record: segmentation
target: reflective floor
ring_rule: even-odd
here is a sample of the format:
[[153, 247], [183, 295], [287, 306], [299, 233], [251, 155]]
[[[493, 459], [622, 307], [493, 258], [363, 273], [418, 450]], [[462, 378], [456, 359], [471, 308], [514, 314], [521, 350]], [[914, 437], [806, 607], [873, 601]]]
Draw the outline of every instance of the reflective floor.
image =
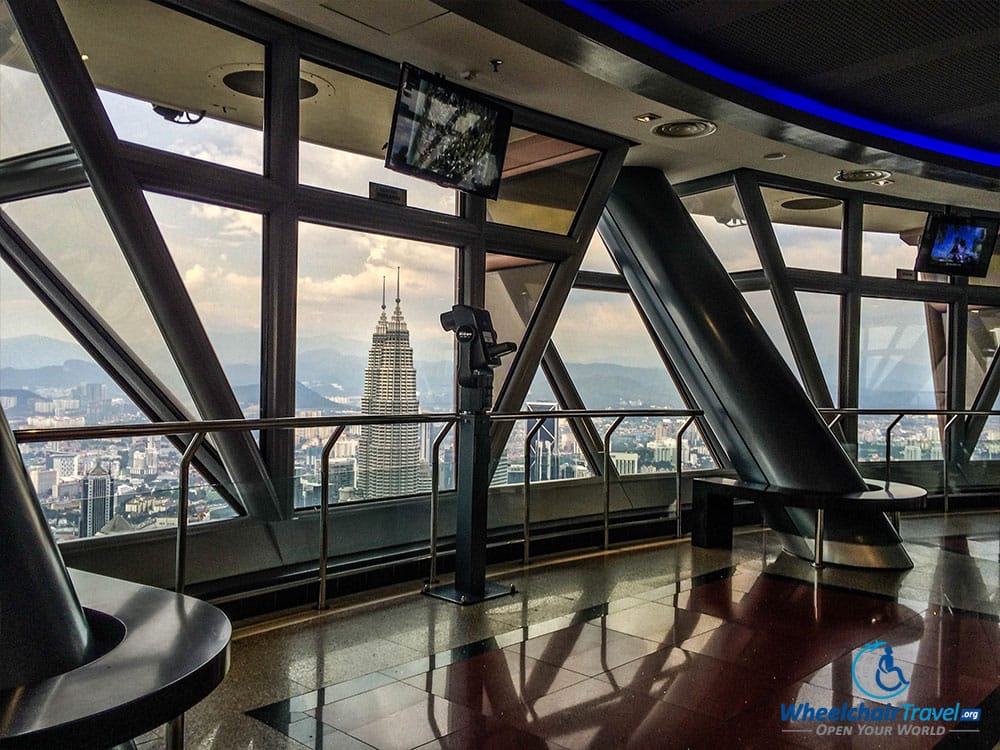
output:
[[[915, 568], [900, 574], [827, 568], [817, 574], [808, 563], [783, 554], [772, 533], [754, 529], [736, 535], [734, 551], [693, 549], [688, 542], [653, 544], [490, 571], [491, 579], [516, 585], [518, 594], [465, 608], [414, 593], [417, 584], [334, 602], [331, 612], [300, 614], [236, 630], [231, 673], [220, 688], [187, 715], [187, 747], [364, 749], [455, 748], [714, 748], [995, 747], [1000, 738], [1000, 512], [904, 518], [901, 531]], [[162, 741], [147, 734], [140, 748]]]

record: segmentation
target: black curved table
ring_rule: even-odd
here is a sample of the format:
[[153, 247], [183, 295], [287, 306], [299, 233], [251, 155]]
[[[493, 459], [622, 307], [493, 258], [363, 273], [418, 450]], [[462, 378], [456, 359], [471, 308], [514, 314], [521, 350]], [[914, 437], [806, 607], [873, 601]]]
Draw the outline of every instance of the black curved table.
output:
[[71, 578], [97, 640], [103, 644], [102, 655], [76, 669], [34, 684], [0, 692], [0, 748], [105, 748], [129, 740], [171, 720], [202, 700], [222, 681], [229, 667], [229, 647], [232, 629], [228, 618], [216, 607], [190, 597], [156, 588], [70, 569]]
[[823, 519], [825, 510], [842, 510], [857, 513], [877, 513], [926, 508], [927, 494], [925, 489], [912, 485], [896, 482], [878, 482], [867, 480], [868, 489], [863, 491], [839, 493], [787, 488], [724, 477], [697, 477], [692, 482], [693, 521], [692, 526], [692, 545], [702, 547], [732, 548], [733, 516], [733, 501], [737, 499], [816, 510], [816, 519], [813, 566], [823, 568]]

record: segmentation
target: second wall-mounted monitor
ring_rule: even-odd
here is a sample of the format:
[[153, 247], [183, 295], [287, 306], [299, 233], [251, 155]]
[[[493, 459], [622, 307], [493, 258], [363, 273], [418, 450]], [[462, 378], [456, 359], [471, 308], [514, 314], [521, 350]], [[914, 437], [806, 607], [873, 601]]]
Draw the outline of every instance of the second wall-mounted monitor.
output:
[[957, 276], [986, 276], [997, 242], [1000, 219], [987, 217], [965, 217], [937, 214], [932, 214], [928, 218], [919, 244], [915, 270]]
[[386, 157], [386, 168], [429, 180], [438, 184], [493, 199], [497, 198], [512, 117], [511, 110], [486, 97], [407, 64], [403, 64]]

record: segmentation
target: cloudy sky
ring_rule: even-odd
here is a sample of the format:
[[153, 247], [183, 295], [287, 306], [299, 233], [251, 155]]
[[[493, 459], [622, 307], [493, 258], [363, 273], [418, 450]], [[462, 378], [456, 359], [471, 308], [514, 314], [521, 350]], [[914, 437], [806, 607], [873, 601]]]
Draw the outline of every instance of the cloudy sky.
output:
[[[417, 360], [450, 360], [452, 338], [440, 329], [438, 315], [453, 303], [455, 249], [302, 223], [299, 236], [297, 329], [300, 350], [329, 348], [363, 354], [379, 314], [383, 279], [388, 279], [388, 304], [394, 304], [396, 269], [400, 268], [402, 302]], [[262, 218], [258, 215], [149, 193], [148, 200], [182, 278], [224, 362], [258, 363], [259, 353]], [[143, 358], [164, 373], [173, 371], [153, 322], [96, 202], [88, 189], [4, 205], [4, 209]], [[262, 162], [261, 132], [209, 119], [188, 127], [167, 122], [154, 114], [147, 103], [111, 94], [101, 95], [120, 138], [258, 173]], [[657, 357], [627, 296], [575, 291], [553, 336], [565, 360], [572, 362], [608, 362], [657, 367]], [[304, 183], [364, 195], [371, 180], [407, 188], [410, 205], [453, 214], [455, 206], [454, 192], [385, 170], [379, 160], [303, 143], [300, 172]], [[0, 103], [5, 123], [0, 130], [0, 156], [5, 157], [67, 141], [34, 75], [3, 66], [0, 70]], [[887, 341], [900, 348], [895, 355], [925, 369], [929, 381], [925, 328], [919, 302], [906, 309], [903, 320], [898, 305], [869, 304], [867, 310], [870, 342]], [[0, 272], [0, 338], [38, 334], [64, 339], [70, 338], [5, 267]], [[838, 231], [784, 226], [775, 229], [789, 265], [835, 271], [839, 268], [840, 236]], [[800, 299], [831, 386], [835, 388], [838, 305], [832, 296], [801, 294]], [[695, 219], [730, 271], [760, 267], [746, 228], [728, 228], [705, 216]], [[865, 233], [865, 274], [895, 276], [896, 267], [913, 267], [913, 250], [894, 236]], [[769, 294], [749, 295], [752, 306], [786, 357], [789, 351]], [[595, 238], [584, 267], [613, 271], [604, 246]], [[892, 331], [903, 327], [910, 332], [894, 338]], [[872, 342], [872, 356], [883, 349]]]

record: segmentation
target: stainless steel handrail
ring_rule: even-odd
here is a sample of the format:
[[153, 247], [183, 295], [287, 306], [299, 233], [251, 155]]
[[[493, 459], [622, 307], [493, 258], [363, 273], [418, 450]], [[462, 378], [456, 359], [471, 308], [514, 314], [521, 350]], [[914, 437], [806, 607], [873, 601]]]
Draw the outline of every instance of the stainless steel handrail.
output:
[[346, 429], [347, 425], [337, 425], [324, 445], [321, 455], [321, 494], [320, 517], [321, 535], [319, 559], [319, 587], [317, 609], [321, 611], [327, 609], [327, 571], [329, 540], [329, 457], [336, 443]]
[[182, 456], [179, 469], [179, 484], [178, 493], [177, 526], [175, 573], [175, 593], [184, 594], [186, 583], [186, 562], [189, 492], [189, 474], [190, 464], [196, 452], [206, 437], [206, 433], [200, 432], [194, 435]]
[[[327, 570], [329, 543], [329, 457], [336, 442], [348, 426], [427, 423], [448, 423], [435, 440], [432, 469], [431, 514], [431, 581], [436, 573], [437, 516], [439, 509], [438, 471], [440, 443], [460, 416], [452, 413], [431, 413], [410, 415], [353, 415], [341, 417], [287, 417], [166, 422], [63, 428], [33, 428], [13, 431], [18, 443], [31, 443], [141, 436], [193, 435], [181, 458], [175, 574], [175, 588], [182, 592], [185, 586], [187, 537], [188, 477], [191, 462], [208, 434], [216, 432], [334, 427], [334, 431], [325, 443], [321, 461], [320, 548], [318, 558], [319, 593], [317, 607], [321, 610], [327, 608]], [[489, 416], [493, 421], [539, 420], [526, 439], [524, 542], [524, 562], [528, 563], [530, 552], [530, 473], [527, 461], [531, 439], [547, 418], [578, 418], [613, 417], [617, 420], [606, 437], [604, 478], [605, 490], [604, 537], [607, 549], [609, 530], [609, 480], [608, 461], [610, 433], [627, 417], [687, 417], [678, 435], [676, 453], [678, 532], [680, 528], [680, 438], [692, 421], [704, 413], [698, 410], [655, 409], [602, 410], [583, 410], [539, 412], [494, 413]]]
[[681, 501], [682, 497], [681, 490], [682, 472], [681, 449], [682, 435], [695, 420], [696, 416], [690, 416], [681, 427], [675, 437], [675, 455], [674, 459], [675, 467], [676, 499], [676, 537], [679, 539], [682, 535], [682, 505]]
[[546, 419], [557, 418], [569, 419], [602, 417], [615, 418], [615, 422], [604, 436], [603, 445], [603, 480], [604, 498], [603, 521], [604, 549], [608, 549], [609, 543], [610, 515], [610, 471], [609, 467], [610, 435], [625, 418], [634, 417], [642, 418], [657, 417], [687, 417], [679, 433], [675, 458], [677, 489], [678, 536], [680, 536], [680, 484], [682, 468], [680, 464], [680, 437], [694, 419], [703, 415], [704, 411], [689, 409], [642, 409], [604, 410], [579, 409], [571, 410], [512, 412], [490, 413], [491, 421], [512, 421], [538, 419], [536, 425], [526, 433], [524, 449], [525, 453], [525, 470], [523, 482], [524, 501], [523, 534], [524, 546], [523, 563], [527, 564], [530, 557], [530, 499], [531, 485], [528, 464], [530, 440]]
[[618, 416], [606, 431], [602, 442], [603, 448], [603, 489], [604, 493], [603, 516], [603, 546], [605, 550], [609, 549], [610, 503], [610, 477], [611, 471], [610, 444], [612, 435], [617, 428], [624, 420], [625, 416]]
[[[949, 513], [950, 498], [949, 479], [950, 447], [950, 428], [959, 417], [974, 416], [1000, 416], [1000, 410], [964, 410], [948, 409], [904, 410], [888, 408], [865, 409], [857, 408], [820, 408], [816, 410], [822, 414], [834, 414], [834, 419], [827, 425], [831, 429], [845, 416], [894, 416], [895, 418], [886, 429], [885, 458], [885, 486], [888, 490], [891, 474], [891, 431], [905, 416], [931, 416], [948, 417], [942, 431], [942, 488], [944, 512]], [[898, 513], [895, 513], [896, 523], [898, 529]]]
[[14, 436], [18, 443], [50, 442], [79, 439], [95, 439], [163, 435], [180, 435], [201, 432], [209, 433], [229, 431], [244, 431], [274, 429], [296, 429], [338, 426], [349, 426], [443, 422], [455, 419], [454, 413], [424, 413], [408, 415], [353, 415], [342, 417], [325, 416], [315, 417], [283, 417], [252, 419], [235, 419], [148, 423], [61, 428], [37, 428], [14, 430]]
[[[537, 412], [533, 412], [538, 420], [533, 427], [526, 431], [524, 443], [523, 500], [523, 548], [522, 561], [524, 565], [528, 565], [530, 557], [530, 442], [544, 424], [547, 417], [537, 418]], [[541, 476], [540, 455], [536, 453], [536, 462], [539, 466], [539, 472]]]
[[440, 495], [439, 482], [439, 451], [441, 443], [455, 425], [456, 420], [451, 420], [442, 428], [433, 444], [431, 502], [430, 545], [430, 560], [428, 586], [433, 586], [437, 581], [437, 549]]

